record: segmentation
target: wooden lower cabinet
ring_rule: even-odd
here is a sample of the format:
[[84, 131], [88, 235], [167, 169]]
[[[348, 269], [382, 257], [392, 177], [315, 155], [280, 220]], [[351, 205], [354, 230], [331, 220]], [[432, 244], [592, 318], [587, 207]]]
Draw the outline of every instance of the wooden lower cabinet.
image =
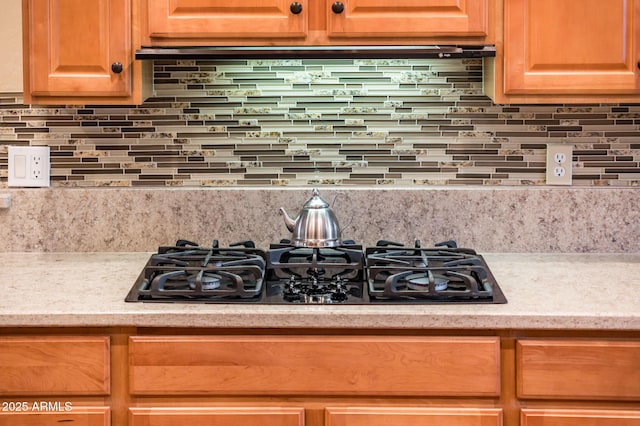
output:
[[10, 395], [26, 395], [30, 396], [43, 395], [63, 395], [67, 396], [108, 395], [110, 391], [110, 365], [109, 336], [0, 336], [0, 397]]
[[562, 333], [507, 332], [490, 335], [427, 333], [364, 333], [360, 330], [292, 335], [289, 330], [261, 333], [210, 330], [178, 332], [174, 329], [139, 330], [131, 329], [54, 330], [49, 336], [39, 330], [19, 335], [0, 330], [0, 426], [49, 426], [65, 424], [92, 426], [444, 426], [640, 426], [640, 339], [637, 333], [598, 334], [596, 338], [585, 332], [573, 338]]
[[[257, 336], [154, 336], [129, 337], [129, 391], [134, 399], [144, 401], [145, 407], [132, 407], [129, 412], [130, 426], [165, 426], [183, 424], [202, 426], [410, 426], [437, 426], [501, 426], [501, 410], [490, 405], [500, 397], [500, 339], [494, 336], [474, 337], [406, 336], [343, 336], [321, 335]], [[166, 403], [170, 397], [180, 405], [188, 405], [190, 401], [198, 401], [200, 408], [175, 407]], [[269, 406], [265, 408], [251, 407], [247, 399]], [[437, 398], [437, 407], [422, 407], [425, 401], [433, 405]], [[356, 404], [347, 406], [350, 400]]]
[[109, 407], [72, 407], [70, 411], [66, 412], [38, 412], [34, 411], [26, 412], [12, 412], [0, 411], [0, 426], [58, 426], [62, 425], [85, 426], [110, 426], [111, 424]]
[[559, 339], [523, 339], [517, 342], [516, 351], [517, 393], [521, 399], [625, 400], [640, 402], [640, 342], [627, 340]]
[[304, 410], [300, 408], [263, 408], [253, 407], [231, 408], [165, 408], [132, 408], [129, 412], [129, 426], [173, 426], [178, 425], [203, 426], [304, 426]]
[[[516, 372], [517, 396], [523, 404], [536, 403], [536, 408], [522, 408], [520, 415], [520, 426], [640, 426], [640, 342], [635, 340], [599, 339], [520, 339], [516, 345]], [[596, 409], [595, 406], [610, 405], [617, 402], [620, 409]], [[563, 406], [568, 408], [557, 408]]]
[[75, 335], [62, 336], [34, 335], [22, 335], [18, 336], [0, 336], [0, 426], [50, 426], [68, 424], [76, 426], [111, 426], [111, 411], [108, 405], [108, 396], [111, 391], [111, 373], [110, 340], [109, 336]]
[[521, 416], [521, 426], [640, 426], [640, 410], [601, 410], [579, 409], [523, 409]]
[[[395, 407], [330, 407], [325, 410], [324, 426], [437, 426], [441, 425], [452, 426], [502, 426], [502, 411], [498, 409]], [[303, 408], [264, 408], [252, 407], [230, 408], [209, 408], [195, 407], [165, 408], [154, 407], [152, 408], [132, 408], [129, 412], [130, 426], [170, 426], [177, 425], [204, 426], [305, 426], [305, 414]]]
[[438, 426], [442, 425], [451, 426], [502, 426], [502, 410], [496, 409], [450, 408], [393, 407], [341, 407], [339, 408], [327, 408], [325, 426]]
[[460, 396], [497, 397], [500, 393], [500, 341], [498, 337], [336, 336], [132, 336], [129, 340], [129, 378], [130, 392], [135, 395], [295, 395], [435, 396]]

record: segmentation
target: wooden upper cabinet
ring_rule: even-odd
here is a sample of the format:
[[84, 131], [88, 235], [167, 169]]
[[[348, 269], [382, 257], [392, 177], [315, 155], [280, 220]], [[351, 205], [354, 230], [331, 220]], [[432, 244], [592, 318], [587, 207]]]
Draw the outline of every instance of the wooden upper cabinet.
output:
[[144, 44], [163, 45], [192, 44], [197, 45], [314, 45], [349, 44], [423, 44], [443, 41], [448, 44], [462, 43], [469, 40], [473, 43], [489, 42], [488, 35], [494, 33], [490, 29], [494, 0], [400, 0], [393, 2], [383, 0], [286, 0], [144, 0], [147, 18]]
[[[131, 92], [131, 74], [129, 69], [131, 60], [130, 13], [129, 0], [25, 0], [27, 52], [25, 59], [29, 66], [28, 80], [25, 85], [28, 89], [27, 94], [35, 97], [44, 96], [129, 96]], [[122, 64], [122, 71], [118, 73], [111, 70], [114, 63]]]
[[326, 4], [329, 37], [434, 37], [452, 36], [457, 37], [485, 37], [489, 34], [488, 21], [488, 0], [345, 0], [337, 2], [333, 0], [325, 0]]
[[514, 94], [577, 95], [640, 94], [640, 73], [637, 66], [640, 55], [640, 0], [504, 0], [504, 93], [508, 95]]
[[195, 38], [217, 40], [215, 39], [305, 37], [307, 30], [307, 0], [297, 0], [299, 11], [293, 6], [294, 0], [146, 0], [148, 11], [148, 34], [153, 39], [191, 39]]
[[[132, 32], [132, 21], [139, 19], [137, 3], [127, 0], [23, 0], [24, 99], [27, 104], [84, 104], [91, 103], [114, 104], [136, 104], [151, 95], [151, 66], [134, 60], [132, 47], [138, 44], [139, 34]], [[143, 73], [148, 75], [147, 81], [143, 81]]]

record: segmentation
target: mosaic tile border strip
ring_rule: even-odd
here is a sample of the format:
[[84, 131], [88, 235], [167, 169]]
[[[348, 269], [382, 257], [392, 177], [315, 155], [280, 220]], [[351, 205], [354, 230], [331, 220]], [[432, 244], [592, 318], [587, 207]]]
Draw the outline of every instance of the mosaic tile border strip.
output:
[[22, 99], [13, 95], [0, 96], [0, 187], [7, 185], [7, 145], [47, 145], [51, 147], [53, 186], [185, 186], [297, 186], [320, 185], [357, 186], [494, 185], [510, 186], [544, 185], [546, 143], [573, 144], [574, 186], [637, 186], [640, 182], [640, 104], [594, 105], [495, 105], [482, 92], [482, 63], [477, 59], [453, 60], [330, 60], [242, 61], [154, 61], [155, 96], [139, 106], [102, 106], [92, 105], [49, 107], [21, 105]]

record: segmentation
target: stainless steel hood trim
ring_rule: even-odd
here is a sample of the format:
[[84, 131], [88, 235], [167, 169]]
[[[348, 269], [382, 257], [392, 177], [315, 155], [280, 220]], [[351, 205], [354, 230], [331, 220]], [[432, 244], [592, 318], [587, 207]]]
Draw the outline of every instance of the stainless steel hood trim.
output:
[[495, 45], [479, 45], [409, 46], [367, 45], [365, 46], [208, 46], [204, 47], [196, 46], [169, 47], [161, 46], [143, 46], [136, 51], [136, 59], [145, 60], [168, 59], [309, 59], [443, 59], [496, 57]]

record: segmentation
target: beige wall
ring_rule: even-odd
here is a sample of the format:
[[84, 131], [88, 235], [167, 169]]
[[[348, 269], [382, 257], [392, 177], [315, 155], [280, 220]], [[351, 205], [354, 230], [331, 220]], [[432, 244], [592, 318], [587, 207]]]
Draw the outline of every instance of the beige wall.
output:
[[0, 53], [1, 57], [0, 64], [0, 92], [22, 92], [23, 88], [22, 75], [22, 45], [21, 22], [21, 0], [1, 0], [0, 9]]

